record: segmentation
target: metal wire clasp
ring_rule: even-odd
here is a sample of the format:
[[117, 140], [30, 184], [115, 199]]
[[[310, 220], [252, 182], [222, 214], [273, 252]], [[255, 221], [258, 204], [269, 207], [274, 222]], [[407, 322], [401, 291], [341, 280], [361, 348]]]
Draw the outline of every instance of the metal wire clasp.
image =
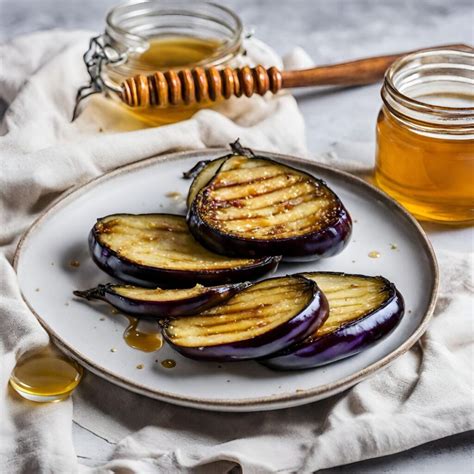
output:
[[117, 65], [127, 61], [127, 56], [126, 52], [120, 53], [111, 46], [107, 35], [101, 34], [90, 39], [89, 47], [83, 56], [83, 60], [86, 66], [90, 79], [88, 84], [79, 88], [76, 95], [75, 106], [73, 111], [72, 122], [77, 118], [80, 104], [83, 100], [93, 94], [102, 92], [107, 89], [112, 89], [105, 82], [102, 76], [102, 69], [105, 64], [113, 64]]

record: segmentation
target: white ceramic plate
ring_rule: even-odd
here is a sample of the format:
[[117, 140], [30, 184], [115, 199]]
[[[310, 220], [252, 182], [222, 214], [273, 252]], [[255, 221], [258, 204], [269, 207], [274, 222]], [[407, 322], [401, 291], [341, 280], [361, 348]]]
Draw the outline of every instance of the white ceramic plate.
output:
[[[397, 204], [381, 192], [357, 178], [310, 162], [265, 152], [270, 157], [297, 166], [326, 180], [344, 202], [354, 221], [353, 240], [340, 255], [319, 262], [281, 265], [277, 274], [317, 270], [340, 271], [384, 276], [394, 282], [405, 298], [407, 312], [401, 323], [391, 335], [376, 346], [356, 356], [318, 369], [294, 372], [274, 372], [254, 362], [245, 362], [221, 364], [199, 362], [185, 359], [166, 346], [156, 353], [146, 353], [129, 348], [121, 338], [128, 321], [121, 315], [112, 315], [109, 308], [101, 305], [89, 305], [72, 297], [73, 289], [83, 289], [111, 280], [95, 266], [88, 256], [87, 235], [97, 217], [120, 212], [132, 213], [165, 212], [185, 214], [184, 200], [170, 198], [167, 194], [180, 192], [184, 197], [191, 182], [181, 178], [182, 173], [199, 160], [213, 158], [228, 152], [224, 149], [182, 153], [149, 159], [114, 171], [74, 190], [50, 207], [32, 226], [19, 244], [15, 260], [21, 291], [26, 302], [59, 347], [91, 371], [123, 387], [148, 396], [176, 404], [213, 410], [234, 411], [252, 411], [283, 408], [322, 399], [344, 390], [384, 367], [408, 350], [418, 339], [426, 328], [433, 309], [437, 288], [437, 265], [432, 249], [419, 225]], [[166, 369], [159, 363], [169, 357], [176, 361], [175, 369]], [[369, 258], [368, 253], [375, 250], [381, 253], [380, 259]], [[78, 268], [71, 267], [70, 262], [77, 259], [81, 264]]]

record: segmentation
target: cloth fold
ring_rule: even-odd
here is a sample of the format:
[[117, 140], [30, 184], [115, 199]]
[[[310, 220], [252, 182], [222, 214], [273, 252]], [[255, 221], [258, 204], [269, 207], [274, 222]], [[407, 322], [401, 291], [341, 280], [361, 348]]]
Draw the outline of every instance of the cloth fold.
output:
[[[274, 97], [243, 99], [216, 110], [201, 110], [192, 119], [173, 125], [143, 129], [143, 123], [120, 112], [118, 104], [93, 96], [76, 123], [69, 123], [76, 89], [87, 80], [81, 59], [91, 33], [82, 31], [68, 32], [59, 30], [31, 35], [0, 46], [0, 99], [9, 105], [0, 124], [0, 319], [0, 472], [163, 472], [222, 473], [240, 466], [244, 473], [287, 472], [306, 472], [397, 452], [438, 438], [472, 429], [472, 257], [457, 253], [439, 254], [442, 292], [432, 324], [419, 344], [388, 368], [342, 394], [314, 404], [280, 411], [244, 414], [214, 413], [177, 407], [136, 395], [88, 373], [72, 399], [57, 404], [38, 405], [21, 400], [8, 385], [8, 377], [18, 358], [28, 350], [45, 345], [49, 338], [21, 299], [12, 263], [17, 241], [38, 214], [66, 190], [114, 168], [166, 152], [222, 146], [239, 137], [246, 146], [307, 156], [303, 120], [293, 97], [284, 93]], [[109, 460], [94, 469], [80, 464], [75, 455], [71, 435], [72, 417], [78, 424], [117, 445]], [[281, 65], [281, 60], [267, 46], [252, 38], [246, 46], [250, 59], [265, 65]], [[316, 159], [360, 174], [368, 170], [366, 164], [348, 163], [330, 154]], [[299, 49], [286, 59], [292, 67], [308, 67], [308, 57]]]

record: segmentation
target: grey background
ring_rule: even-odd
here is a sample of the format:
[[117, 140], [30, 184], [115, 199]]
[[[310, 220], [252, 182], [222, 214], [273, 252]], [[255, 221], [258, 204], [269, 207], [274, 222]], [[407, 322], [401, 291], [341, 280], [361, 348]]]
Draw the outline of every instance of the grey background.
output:
[[[473, 33], [474, 13], [472, 0], [232, 0], [219, 1], [239, 13], [247, 29], [254, 29], [256, 36], [274, 47], [278, 53], [284, 54], [297, 45], [302, 46], [318, 65], [373, 55], [406, 51], [419, 48], [449, 43], [474, 43]], [[379, 93], [380, 85], [336, 92], [318, 89], [298, 91], [296, 94], [307, 124], [307, 136], [309, 149], [314, 152], [336, 151], [340, 156], [369, 161], [373, 158], [374, 124], [380, 106]], [[108, 9], [123, 0], [0, 0], [0, 41], [5, 41], [23, 33], [52, 28], [75, 28], [88, 29], [95, 33], [103, 32], [105, 14]], [[345, 141], [345, 146], [337, 145], [338, 141]], [[356, 149], [360, 156], [352, 156]]]
[[[231, 7], [239, 13], [248, 29], [254, 29], [257, 37], [270, 44], [282, 55], [296, 46], [302, 46], [318, 65], [373, 55], [397, 52], [449, 43], [474, 43], [474, 7], [472, 1], [460, 0], [379, 0], [227, 0], [222, 3]], [[306, 89], [295, 93], [306, 122], [308, 146], [311, 153], [335, 151], [342, 158], [364, 161], [370, 165], [373, 161], [375, 120], [380, 104], [379, 92], [380, 84], [371, 86], [341, 90], [327, 89]], [[18, 35], [51, 28], [74, 28], [87, 29], [94, 33], [103, 31], [105, 13], [118, 0], [0, 0], [0, 42], [8, 41]], [[436, 473], [445, 474], [474, 472], [474, 466], [471, 434], [467, 433], [441, 440], [395, 455], [326, 471], [333, 473]], [[74, 437], [77, 453], [84, 463], [95, 465], [107, 458], [113, 447], [96, 435], [74, 424]]]

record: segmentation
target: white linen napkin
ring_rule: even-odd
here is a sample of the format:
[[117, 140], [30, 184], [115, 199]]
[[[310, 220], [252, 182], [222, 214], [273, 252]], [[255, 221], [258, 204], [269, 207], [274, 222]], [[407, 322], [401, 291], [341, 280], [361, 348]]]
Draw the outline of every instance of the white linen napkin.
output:
[[[57, 404], [43, 405], [22, 401], [7, 384], [16, 360], [28, 350], [47, 344], [49, 338], [22, 301], [11, 262], [17, 242], [34, 218], [51, 202], [70, 187], [122, 165], [165, 152], [225, 145], [239, 136], [246, 146], [301, 155], [306, 153], [303, 121], [293, 98], [286, 93], [274, 98], [242, 99], [227, 116], [215, 111], [203, 110], [187, 121], [158, 128], [140, 129], [141, 123], [121, 119], [117, 106], [99, 96], [92, 99], [76, 123], [69, 123], [76, 89], [86, 80], [81, 59], [91, 32], [50, 31], [19, 38], [0, 47], [0, 98], [8, 107], [0, 125], [0, 253], [0, 420], [0, 472], [74, 472], [91, 470], [76, 459], [71, 434], [71, 419], [117, 446], [109, 461], [93, 472], [149, 473], [154, 472], [228, 472], [238, 464], [245, 473], [286, 472], [307, 472], [401, 451], [431, 440], [472, 429], [472, 258], [459, 254], [440, 255], [442, 291], [433, 322], [420, 343], [385, 370], [344, 393], [321, 402], [281, 411], [245, 414], [213, 413], [177, 407], [136, 395], [89, 374], [71, 399]], [[281, 65], [278, 57], [264, 44], [252, 39], [247, 45], [249, 57], [261, 63]], [[288, 58], [294, 68], [308, 65], [301, 49]], [[330, 155], [317, 159], [343, 167], [347, 164]]]

